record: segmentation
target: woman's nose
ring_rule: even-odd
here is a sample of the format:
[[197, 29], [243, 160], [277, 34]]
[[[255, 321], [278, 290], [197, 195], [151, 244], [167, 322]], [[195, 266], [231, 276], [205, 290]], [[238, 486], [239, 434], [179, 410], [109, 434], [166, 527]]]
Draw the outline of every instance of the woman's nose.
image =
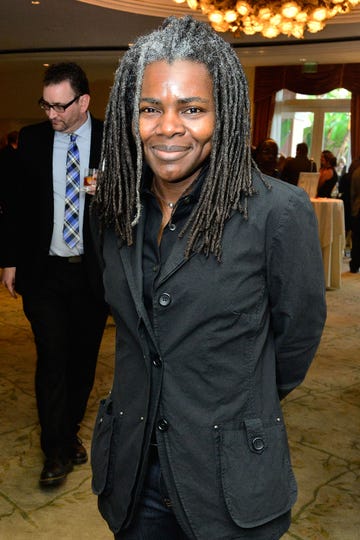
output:
[[166, 136], [170, 137], [176, 134], [182, 134], [185, 130], [183, 123], [180, 116], [177, 112], [173, 111], [164, 111], [160, 117], [157, 129], [157, 133], [166, 135]]

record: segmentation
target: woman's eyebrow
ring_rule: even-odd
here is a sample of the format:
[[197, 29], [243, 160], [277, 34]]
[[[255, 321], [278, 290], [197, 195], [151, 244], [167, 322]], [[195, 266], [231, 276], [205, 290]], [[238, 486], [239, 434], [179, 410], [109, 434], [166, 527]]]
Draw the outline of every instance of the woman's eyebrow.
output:
[[[208, 103], [210, 99], [203, 98], [199, 96], [189, 96], [191, 97], [178, 98], [177, 101], [179, 103], [184, 103], [184, 104], [193, 102]], [[149, 97], [143, 96], [140, 98], [140, 102], [145, 101], [149, 103], [156, 104], [162, 103], [160, 99]]]

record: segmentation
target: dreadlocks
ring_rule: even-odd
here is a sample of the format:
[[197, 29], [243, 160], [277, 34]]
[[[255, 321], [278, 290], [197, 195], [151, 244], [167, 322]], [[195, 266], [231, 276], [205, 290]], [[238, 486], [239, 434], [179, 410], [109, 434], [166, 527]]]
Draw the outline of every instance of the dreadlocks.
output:
[[148, 64], [158, 61], [173, 62], [177, 60], [187, 60], [204, 64], [212, 77], [216, 116], [209, 167], [198, 205], [181, 234], [190, 229], [185, 253], [187, 257], [192, 252], [213, 253], [219, 260], [221, 255], [221, 243], [224, 225], [232, 210], [237, 210], [247, 215], [247, 197], [254, 193], [251, 171], [249, 104], [246, 78], [239, 60], [231, 47], [207, 25], [188, 16], [183, 18], [168, 17], [158, 30], [139, 38], [133, 46], [126, 52], [117, 69], [106, 112], [101, 161], [102, 173], [94, 203], [102, 227], [114, 227], [118, 236], [130, 246], [133, 240], [133, 227], [138, 222], [141, 210], [140, 199], [140, 187], [143, 168], [143, 154], [139, 131], [139, 104], [144, 71]]

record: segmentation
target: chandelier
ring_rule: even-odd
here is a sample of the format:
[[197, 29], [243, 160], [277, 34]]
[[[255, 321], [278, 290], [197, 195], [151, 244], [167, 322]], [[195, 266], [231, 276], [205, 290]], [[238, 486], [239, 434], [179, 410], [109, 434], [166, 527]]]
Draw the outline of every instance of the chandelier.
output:
[[178, 4], [186, 3], [193, 10], [199, 10], [207, 16], [214, 30], [221, 32], [232, 31], [237, 38], [242, 34], [253, 35], [260, 32], [265, 38], [274, 38], [281, 34], [298, 38], [303, 38], [305, 30], [312, 33], [320, 32], [325, 26], [327, 20], [339, 14], [343, 14], [360, 4], [360, 0], [296, 0], [292, 1], [280, 0], [172, 0]]

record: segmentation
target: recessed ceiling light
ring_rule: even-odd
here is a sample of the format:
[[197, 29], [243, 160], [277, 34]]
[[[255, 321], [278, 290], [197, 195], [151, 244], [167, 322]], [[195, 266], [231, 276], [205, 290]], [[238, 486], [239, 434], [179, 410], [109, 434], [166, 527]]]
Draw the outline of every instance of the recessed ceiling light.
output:
[[40, 5], [40, 1], [38, 0], [32, 0], [31, 3], [33, 5]]

